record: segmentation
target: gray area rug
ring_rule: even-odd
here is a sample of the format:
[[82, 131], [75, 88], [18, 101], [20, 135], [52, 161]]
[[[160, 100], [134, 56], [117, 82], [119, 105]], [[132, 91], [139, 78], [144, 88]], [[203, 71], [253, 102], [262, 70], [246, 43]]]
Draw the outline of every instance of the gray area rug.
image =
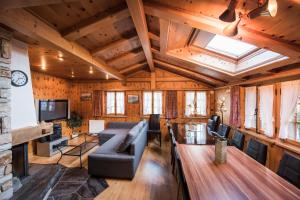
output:
[[87, 169], [83, 168], [66, 168], [63, 173], [58, 182], [56, 183], [48, 197], [48, 200], [71, 200], [84, 199], [86, 200], [93, 199], [108, 187], [107, 182], [103, 179], [95, 177], [91, 177], [88, 173]]

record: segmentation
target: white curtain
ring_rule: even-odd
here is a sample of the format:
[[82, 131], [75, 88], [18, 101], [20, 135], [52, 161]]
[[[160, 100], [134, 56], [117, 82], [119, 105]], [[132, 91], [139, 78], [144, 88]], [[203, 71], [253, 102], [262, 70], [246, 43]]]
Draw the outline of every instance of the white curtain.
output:
[[107, 92], [106, 97], [106, 114], [115, 114], [115, 92]]
[[281, 85], [281, 102], [280, 121], [280, 125], [279, 138], [285, 139], [287, 138], [296, 139], [296, 132], [295, 127], [291, 126], [290, 125], [289, 127], [291, 118], [295, 116], [294, 115], [296, 111], [298, 99], [300, 98], [300, 80], [295, 81], [282, 82]]
[[272, 137], [274, 133], [274, 127], [273, 108], [273, 100], [274, 98], [273, 85], [266, 85], [268, 86], [263, 86], [259, 87], [260, 101], [259, 108], [260, 114], [260, 118], [261, 130], [263, 130], [265, 135]]
[[152, 113], [152, 93], [150, 92], [144, 92], [143, 95], [143, 113], [144, 115], [148, 115]]
[[201, 115], [205, 116], [206, 114], [206, 92], [197, 92], [196, 94], [197, 102], [197, 106], [196, 111], [198, 115]]
[[253, 87], [246, 87], [245, 90], [245, 128], [256, 128], [256, 118], [255, 114], [256, 104], [256, 88], [255, 86]]
[[162, 93], [161, 91], [157, 91], [153, 93], [154, 103], [153, 101], [154, 106], [153, 110], [153, 114], [162, 114]]
[[185, 93], [185, 116], [189, 116], [193, 114], [194, 110], [194, 104], [195, 92], [193, 92], [189, 91]]
[[119, 114], [124, 114], [125, 112], [125, 107], [124, 103], [125, 101], [124, 92], [117, 92], [116, 95], [116, 113]]

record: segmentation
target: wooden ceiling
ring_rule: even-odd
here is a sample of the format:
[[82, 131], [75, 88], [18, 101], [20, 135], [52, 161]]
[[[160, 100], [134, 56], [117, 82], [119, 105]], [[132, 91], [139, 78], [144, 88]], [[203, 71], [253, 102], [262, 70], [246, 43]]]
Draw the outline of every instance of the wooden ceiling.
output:
[[[145, 69], [152, 72], [157, 68], [163, 69], [210, 85], [215, 87], [238, 83], [252, 79], [278, 76], [279, 72], [287, 74], [284, 68], [294, 70], [300, 67], [300, 26], [299, 22], [300, 14], [300, 2], [296, 0], [286, 0], [278, 1], [278, 12], [276, 17], [261, 17], [251, 20], [244, 17], [239, 28], [239, 34], [233, 38], [240, 40], [286, 55], [289, 59], [259, 68], [255, 68], [236, 75], [229, 74], [203, 65], [191, 60], [184, 52], [194, 54], [205, 51], [197, 46], [203, 41], [196, 40], [200, 30], [222, 35], [223, 28], [228, 24], [217, 19], [229, 4], [229, 0], [204, 0], [200, 1], [192, 0], [149, 0], [145, 1], [139, 0], [47, 0], [32, 0], [24, 1], [20, 0], [6, 1], [0, 0], [0, 23], [15, 31], [15, 37], [30, 44], [29, 52], [32, 69], [65, 78], [72, 78], [72, 72], [74, 75], [73, 79], [105, 79], [107, 75], [114, 79], [124, 80], [133, 73]], [[256, 1], [246, 1], [240, 0], [237, 7], [237, 12], [246, 13], [257, 7]], [[209, 52], [203, 52], [224, 60], [229, 59], [224, 56]], [[46, 70], [42, 70], [42, 62], [46, 62]], [[88, 73], [92, 67], [93, 74]], [[63, 61], [58, 59], [62, 55]]]

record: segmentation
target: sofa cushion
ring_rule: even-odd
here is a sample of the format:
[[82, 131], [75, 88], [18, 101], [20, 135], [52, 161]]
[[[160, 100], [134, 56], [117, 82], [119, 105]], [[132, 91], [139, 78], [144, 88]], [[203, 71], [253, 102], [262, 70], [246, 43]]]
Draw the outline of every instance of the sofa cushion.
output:
[[109, 122], [107, 128], [110, 129], [131, 129], [138, 123], [134, 122]]
[[100, 132], [99, 135], [101, 138], [101, 135], [106, 134], [127, 134], [130, 130], [131, 129], [124, 128], [120, 129], [122, 128], [118, 129], [111, 128], [107, 129], [106, 129]]
[[134, 140], [138, 135], [140, 131], [140, 127], [136, 125], [136, 126], [131, 129], [126, 136], [123, 142], [120, 144], [118, 150], [117, 148], [117, 152], [121, 153], [126, 151], [127, 149]]
[[126, 136], [126, 134], [117, 134], [112, 137], [112, 138], [107, 141], [97, 149], [94, 153], [97, 154], [116, 154], [119, 146], [124, 140]]

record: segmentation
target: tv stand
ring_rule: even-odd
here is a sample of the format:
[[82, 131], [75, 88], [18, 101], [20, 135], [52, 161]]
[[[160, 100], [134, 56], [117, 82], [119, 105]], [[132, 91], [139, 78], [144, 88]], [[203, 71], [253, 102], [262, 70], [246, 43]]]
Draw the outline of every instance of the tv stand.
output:
[[60, 148], [63, 146], [64, 146], [68, 145], [68, 138], [66, 137], [62, 137], [62, 138], [55, 140], [47, 142], [37, 142], [37, 155], [39, 156], [50, 157], [60, 152], [59, 149]]

